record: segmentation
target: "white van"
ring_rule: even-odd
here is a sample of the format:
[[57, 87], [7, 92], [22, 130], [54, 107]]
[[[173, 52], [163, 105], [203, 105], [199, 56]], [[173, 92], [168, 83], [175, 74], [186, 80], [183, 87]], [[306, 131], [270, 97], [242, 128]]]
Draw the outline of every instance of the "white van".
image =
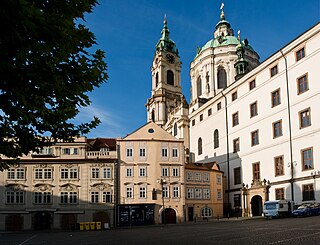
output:
[[283, 200], [277, 200], [273, 201], [266, 201], [264, 204], [263, 213], [265, 218], [282, 217], [286, 217], [290, 215], [290, 203], [287, 202], [289, 201]]

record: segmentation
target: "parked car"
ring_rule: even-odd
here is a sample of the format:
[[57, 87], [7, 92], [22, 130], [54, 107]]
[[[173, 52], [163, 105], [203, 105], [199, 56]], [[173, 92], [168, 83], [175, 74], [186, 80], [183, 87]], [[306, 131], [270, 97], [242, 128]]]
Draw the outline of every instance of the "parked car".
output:
[[310, 209], [311, 215], [317, 216], [315, 215], [320, 215], [320, 204], [316, 203], [314, 205], [313, 203], [310, 207], [311, 211]]
[[312, 211], [311, 211], [312, 209], [310, 204], [304, 204], [300, 206], [297, 209], [292, 212], [292, 216], [295, 217], [303, 217], [312, 215]]

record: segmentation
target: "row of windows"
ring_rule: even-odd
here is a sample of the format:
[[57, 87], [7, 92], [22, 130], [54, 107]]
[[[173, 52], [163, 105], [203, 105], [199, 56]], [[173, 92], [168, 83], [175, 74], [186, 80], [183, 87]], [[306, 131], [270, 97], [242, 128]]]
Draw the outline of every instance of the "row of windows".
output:
[[[307, 73], [296, 79], [297, 87], [297, 94], [299, 95], [309, 90], [309, 86], [308, 75]], [[271, 107], [274, 107], [281, 104], [281, 100], [280, 89], [277, 89], [271, 93]], [[255, 102], [250, 105], [250, 116], [251, 118], [257, 115], [258, 114], [257, 107], [257, 102]], [[249, 90], [251, 90], [255, 88], [256, 84], [255, 80], [253, 80], [249, 82]], [[231, 94], [231, 100], [234, 101], [238, 98], [237, 91], [236, 91]], [[271, 69], [272, 73], [273, 75], [273, 73], [277, 74], [277, 66], [276, 66]], [[212, 116], [212, 108], [209, 108], [207, 114], [208, 112], [208, 116]], [[220, 101], [217, 105], [217, 110], [218, 112], [221, 108], [221, 103]], [[201, 122], [203, 119], [203, 114], [199, 114], [199, 121]], [[193, 119], [192, 122], [192, 126], [196, 125], [195, 124], [195, 119]]]
[[[180, 167], [171, 167], [167, 166], [165, 167], [161, 167], [161, 176], [164, 177], [168, 177], [170, 176], [175, 177], [179, 177], [180, 175]], [[141, 177], [147, 177], [147, 166], [139, 166], [137, 170], [138, 170], [138, 176]], [[126, 177], [134, 177], [134, 169], [136, 169], [132, 166], [127, 166], [125, 172], [126, 170]], [[171, 175], [170, 173], [171, 171]]]
[[186, 174], [186, 180], [189, 181], [197, 181], [210, 182], [210, 174], [208, 173], [195, 172], [187, 171]]
[[[147, 197], [147, 187], [145, 186], [139, 186], [137, 195], [136, 197], [134, 193], [134, 189], [132, 186], [128, 186], [127, 188], [126, 186], [126, 198], [132, 199], [138, 197], [136, 198], [141, 198], [146, 199]], [[180, 186], [173, 186], [171, 187], [172, 191], [171, 196], [172, 194], [172, 198], [179, 198], [180, 196]], [[170, 187], [166, 185], [165, 184], [162, 188], [162, 197], [165, 198], [170, 198]]]
[[[307, 185], [302, 185], [302, 201], [314, 201], [315, 199], [315, 193], [313, 184], [305, 184]], [[278, 188], [276, 189], [275, 190], [275, 199], [278, 200], [285, 200], [285, 189], [283, 188]]]
[[[311, 124], [310, 119], [310, 107], [299, 112], [300, 124], [300, 128], [302, 128], [310, 125]], [[255, 103], [250, 104], [250, 116], [251, 118], [257, 116], [258, 114], [258, 107], [257, 102], [253, 102]], [[239, 125], [239, 112], [236, 112], [232, 114], [232, 126], [234, 127], [238, 125]], [[275, 98], [274, 102], [276, 103], [280, 103], [280, 97], [275, 97]], [[280, 92], [277, 89], [276, 93]], [[277, 105], [279, 104], [275, 104]]]
[[[186, 199], [204, 199], [206, 200], [211, 199], [211, 193], [209, 188], [200, 188], [194, 187], [196, 188], [187, 188]], [[220, 199], [222, 198], [222, 194], [220, 189], [218, 190], [217, 191], [217, 195], [218, 199]]]
[[[299, 112], [299, 117], [300, 129], [307, 128], [305, 127], [311, 126], [311, 108], [307, 108]], [[274, 139], [282, 136], [283, 134], [282, 120], [281, 119], [272, 123], [272, 131], [273, 137]], [[254, 146], [259, 144], [259, 130], [254, 130], [256, 131], [251, 132], [251, 146]], [[214, 131], [213, 140], [213, 145], [214, 149], [218, 148], [219, 146], [219, 132], [217, 129]], [[235, 153], [239, 151], [240, 151], [240, 138], [237, 138], [233, 140], [233, 152]], [[238, 112], [232, 115], [232, 122], [233, 126], [235, 126], [239, 124], [239, 117]], [[202, 139], [201, 136], [198, 140], [198, 155], [202, 155]]]
[[[112, 170], [111, 166], [106, 168], [91, 168], [91, 179], [111, 179], [112, 177]], [[53, 178], [53, 169], [51, 168], [36, 168], [38, 169], [34, 169], [34, 179], [37, 180], [52, 180]], [[12, 168], [7, 170], [7, 179], [16, 180], [24, 180], [26, 177], [26, 169], [24, 168]], [[60, 171], [60, 178], [61, 180], [72, 179], [79, 179], [79, 169], [77, 168], [61, 168]]]
[[[109, 191], [105, 191], [97, 192], [99, 191], [95, 192], [90, 192], [91, 200], [90, 198], [91, 203], [111, 203], [112, 201], [112, 193]], [[6, 194], [6, 204], [24, 204], [25, 200], [25, 192], [23, 191], [7, 191]], [[34, 192], [33, 195], [33, 200], [34, 204], [52, 204], [53, 199], [52, 196], [52, 192]], [[74, 192], [74, 191], [69, 192], [65, 191], [66, 192], [60, 192], [60, 204], [77, 204], [78, 202], [78, 192]]]
[[[305, 49], [304, 47], [295, 52], [296, 61], [298, 61], [305, 57]], [[278, 75], [278, 65], [276, 65], [270, 68], [270, 76], [272, 77], [276, 75], [277, 73]]]
[[[301, 151], [302, 172], [303, 171], [310, 170], [314, 169], [313, 156], [313, 148], [307, 148], [302, 150]], [[284, 156], [282, 155], [274, 157], [274, 173], [275, 177], [282, 176], [285, 174]], [[258, 162], [252, 164], [252, 173], [253, 179], [260, 180], [260, 163]], [[241, 179], [241, 169], [239, 166], [238, 168], [234, 168], [233, 173], [234, 171], [234, 185], [242, 184]]]
[[[305, 171], [314, 169], [313, 156], [313, 148], [308, 148], [301, 150], [301, 155], [302, 171]], [[284, 156], [278, 156], [274, 158], [274, 166], [275, 176], [281, 176], [285, 174], [284, 160]], [[255, 179], [259, 180], [260, 178], [260, 163], [258, 162], [252, 164], [253, 174], [253, 179]]]
[[[161, 150], [161, 157], [163, 157], [165, 158], [169, 157], [169, 149], [167, 147], [163, 147]], [[134, 153], [133, 148], [126, 148], [126, 157], [128, 158], [132, 158]], [[146, 157], [146, 148], [139, 148], [139, 157], [144, 158]], [[172, 151], [172, 157], [175, 158], [179, 157], [179, 153], [178, 148], [173, 148]]]

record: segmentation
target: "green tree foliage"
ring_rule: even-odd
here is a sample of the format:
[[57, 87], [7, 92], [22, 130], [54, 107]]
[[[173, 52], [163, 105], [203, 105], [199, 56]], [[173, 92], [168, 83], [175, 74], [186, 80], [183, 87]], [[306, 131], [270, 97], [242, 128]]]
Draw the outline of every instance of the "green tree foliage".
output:
[[[0, 2], [0, 24], [1, 28], [0, 43], [0, 154], [13, 159], [51, 144], [57, 140], [71, 141], [74, 136], [88, 133], [90, 129], [95, 127], [101, 122], [95, 116], [91, 122], [77, 124], [70, 122], [79, 113], [79, 109], [90, 104], [88, 93], [103, 83], [107, 80], [106, 66], [104, 52], [100, 50], [92, 51], [92, 46], [96, 44], [94, 35], [85, 25], [84, 14], [91, 13], [94, 7], [98, 4], [96, 0], [5, 0]], [[1, 160], [0, 170], [15, 162]]]

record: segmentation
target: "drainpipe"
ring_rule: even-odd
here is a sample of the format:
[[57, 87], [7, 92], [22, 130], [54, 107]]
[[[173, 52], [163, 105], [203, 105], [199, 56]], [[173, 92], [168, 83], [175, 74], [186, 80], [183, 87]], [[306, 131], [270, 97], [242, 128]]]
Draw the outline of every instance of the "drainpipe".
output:
[[225, 108], [226, 126], [226, 135], [227, 153], [227, 182], [228, 188], [226, 192], [228, 193], [227, 198], [228, 201], [227, 206], [228, 204], [227, 211], [227, 216], [229, 219], [230, 213], [230, 197], [229, 193], [230, 187], [230, 172], [229, 167], [230, 169], [229, 149], [229, 144], [228, 121], [227, 104], [227, 99], [225, 95], [224, 95], [222, 91], [221, 92], [221, 93], [225, 100]]
[[114, 226], [117, 227], [119, 226], [119, 219], [120, 219], [119, 215], [120, 193], [120, 164], [121, 160], [120, 151], [120, 142], [118, 145], [118, 143], [116, 144], [117, 160], [114, 166], [114, 183], [115, 181], [114, 188], [115, 195], [114, 206]]
[[[291, 181], [290, 179], [291, 185], [291, 196], [292, 202], [294, 202], [294, 190], [293, 179], [294, 175], [293, 160], [293, 156], [292, 141], [292, 137], [291, 118], [290, 102], [289, 93], [289, 89], [288, 74], [287, 59], [284, 55], [281, 49], [280, 52], [283, 57], [285, 61], [285, 65], [286, 81], [287, 100], [288, 121], [289, 127], [289, 141], [290, 155], [290, 159], [291, 177]], [[293, 203], [291, 204], [293, 205]]]

